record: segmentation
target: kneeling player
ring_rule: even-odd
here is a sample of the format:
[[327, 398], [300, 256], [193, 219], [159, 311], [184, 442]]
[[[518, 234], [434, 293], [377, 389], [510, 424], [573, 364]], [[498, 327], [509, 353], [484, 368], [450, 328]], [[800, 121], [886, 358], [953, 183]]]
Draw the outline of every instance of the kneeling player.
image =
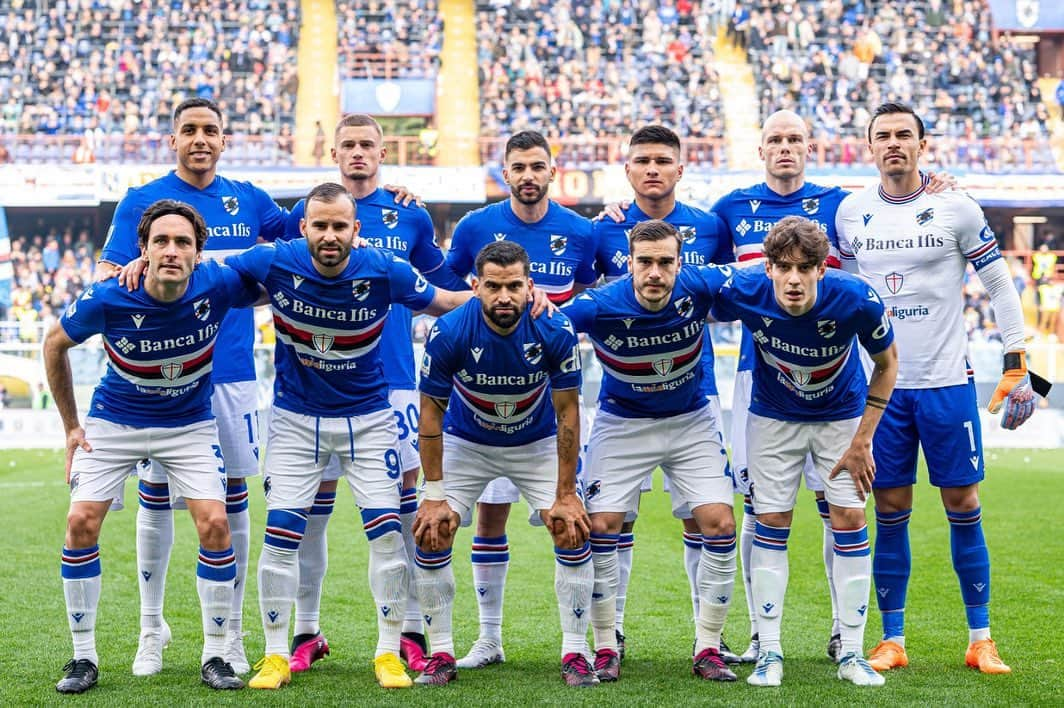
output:
[[591, 617], [596, 647], [595, 668], [600, 680], [615, 681], [620, 676], [615, 605], [618, 582], [618, 544], [625, 514], [637, 510], [642, 480], [660, 464], [668, 479], [674, 507], [687, 506], [699, 527], [701, 548], [698, 575], [699, 598], [693, 673], [703, 679], [733, 682], [737, 677], [725, 665], [719, 650], [720, 637], [731, 598], [736, 564], [732, 485], [714, 396], [708, 395], [705, 377], [713, 374], [701, 365], [702, 348], [712, 344], [704, 334], [706, 317], [716, 295], [732, 271], [724, 266], [681, 267], [681, 239], [674, 225], [652, 219], [633, 226], [629, 238], [629, 274], [604, 287], [584, 293], [563, 309], [577, 330], [589, 334], [604, 371], [599, 407], [588, 443], [588, 508], [591, 513], [595, 590]]
[[[721, 292], [712, 313], [720, 319], [741, 319], [752, 335], [756, 349], [750, 417], [747, 424], [748, 466], [757, 521], [751, 559], [753, 603], [757, 610], [760, 651], [755, 670], [746, 680], [754, 686], [779, 686], [783, 675], [780, 627], [788, 574], [787, 543], [795, 499], [807, 456], [811, 457], [824, 485], [834, 537], [833, 584], [838, 604], [842, 647], [837, 676], [860, 686], [879, 686], [885, 682], [863, 659], [862, 644], [869, 598], [871, 563], [865, 513], [866, 498], [876, 471], [871, 452], [872, 435], [891, 394], [897, 374], [897, 359], [891, 327], [879, 295], [859, 278], [837, 271], [826, 271], [828, 240], [813, 221], [789, 216], [775, 225], [764, 241], [765, 271], [758, 266], [738, 272]], [[855, 335], [876, 364], [868, 384], [853, 345]]]
[[[215, 340], [228, 309], [251, 305], [258, 299], [259, 287], [213, 262], [198, 264], [208, 232], [199, 213], [184, 204], [164, 199], [146, 209], [136, 230], [143, 258], [147, 261], [147, 275], [140, 287], [130, 292], [113, 280], [89, 287], [50, 332], [43, 348], [48, 377], [67, 435], [67, 476], [72, 495], [62, 559], [63, 585], [75, 656], [65, 667], [66, 675], [55, 687], [61, 693], [80, 693], [95, 686], [98, 674], [94, 624], [102, 585], [98, 541], [101, 525], [114, 497], [119, 496], [130, 469], [142, 458], [154, 458], [164, 466], [173, 493], [184, 498], [196, 524], [200, 545], [197, 578], [204, 632], [201, 677], [212, 689], [239, 689], [244, 685], [224, 658], [226, 635], [236, 576], [236, 563], [226, 513], [226, 479], [211, 402], [210, 376]], [[67, 350], [97, 333], [102, 334], [109, 366], [95, 392], [84, 430], [79, 423]]]
[[522, 247], [506, 240], [486, 245], [477, 256], [474, 290], [480, 298], [439, 319], [428, 338], [421, 370], [420, 454], [425, 477], [424, 491], [414, 524], [416, 584], [433, 656], [416, 683], [442, 686], [456, 678], [451, 616], [455, 589], [451, 557], [453, 534], [461, 520], [468, 524], [473, 506], [485, 487], [503, 470], [530, 503], [553, 536], [556, 557], [555, 584], [563, 633], [562, 674], [568, 686], [589, 686], [599, 683], [587, 659], [586, 637], [594, 576], [588, 539], [590, 523], [576, 490], [576, 469], [580, 446], [579, 390], [581, 381], [578, 341], [569, 320], [559, 314], [534, 320], [525, 310], [530, 286], [528, 255]]

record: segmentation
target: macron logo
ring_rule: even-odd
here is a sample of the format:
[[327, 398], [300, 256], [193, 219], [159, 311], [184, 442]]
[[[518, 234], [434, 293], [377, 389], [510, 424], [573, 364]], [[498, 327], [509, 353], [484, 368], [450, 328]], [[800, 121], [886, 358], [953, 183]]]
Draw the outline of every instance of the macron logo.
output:
[[140, 329], [143, 322], [145, 318], [145, 314], [132, 314], [131, 317], [136, 327], [136, 328]]
[[497, 232], [492, 235], [496, 241], [500, 241], [506, 239], [507, 233]]
[[626, 329], [630, 329], [631, 325], [635, 322], [634, 318], [625, 318], [622, 320], [625, 325]]
[[863, 219], [864, 226], [867, 226], [870, 221], [873, 217], [873, 214], [867, 214], [867, 213], [862, 215]]
[[293, 274], [293, 285], [294, 289], [299, 289], [299, 288], [304, 280], [305, 279], [301, 276]]
[[761, 204], [761, 200], [749, 200], [749, 204], [751, 211], [752, 215], [756, 213]]
[[475, 347], [470, 350], [473, 357], [476, 362], [479, 363], [481, 356], [483, 352], [483, 348], [479, 347]]

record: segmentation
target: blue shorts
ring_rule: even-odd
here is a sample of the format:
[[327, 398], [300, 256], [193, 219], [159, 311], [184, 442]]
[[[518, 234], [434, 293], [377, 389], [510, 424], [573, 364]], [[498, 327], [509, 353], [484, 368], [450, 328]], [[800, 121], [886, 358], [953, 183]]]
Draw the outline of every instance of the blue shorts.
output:
[[929, 472], [929, 481], [936, 487], [963, 487], [979, 482], [984, 478], [984, 463], [976, 388], [973, 379], [967, 384], [929, 389], [895, 389], [874, 437], [873, 452], [876, 468], [873, 488], [888, 488], [914, 485], [916, 479], [918, 446], [922, 448]]

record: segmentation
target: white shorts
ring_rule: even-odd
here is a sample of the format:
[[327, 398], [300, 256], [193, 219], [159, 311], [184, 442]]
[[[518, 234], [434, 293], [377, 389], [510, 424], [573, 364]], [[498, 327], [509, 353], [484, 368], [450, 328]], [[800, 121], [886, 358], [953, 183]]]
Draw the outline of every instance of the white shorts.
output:
[[460, 515], [463, 527], [470, 525], [474, 503], [483, 499], [482, 491], [493, 481], [498, 481], [497, 468], [503, 459], [509, 478], [504, 478], [518, 493], [524, 495], [529, 504], [529, 521], [535, 525], [543, 525], [538, 511], [550, 509], [556, 498], [558, 468], [556, 438], [552, 436], [522, 446], [502, 447], [477, 444], [452, 435], [445, 435], [443, 445], [444, 486], [448, 502], [452, 509]]
[[860, 418], [839, 421], [802, 423], [778, 420], [749, 414], [746, 434], [750, 443], [748, 460], [755, 514], [770, 512], [785, 512], [793, 509], [803, 469], [810, 457], [828, 503], [845, 508], [865, 508], [865, 502], [860, 500], [852, 477], [848, 474], [841, 474], [832, 479], [827, 479], [832, 469], [848, 448], [859, 425]]
[[[736, 371], [734, 386], [731, 425], [731, 460], [734, 476], [736, 493], [746, 495], [750, 494], [750, 481], [748, 469], [748, 459], [747, 422], [752, 392], [752, 370]], [[810, 455], [806, 460], [803, 471], [807, 489], [816, 492], [824, 492], [824, 486]]]
[[390, 408], [361, 416], [343, 417], [319, 417], [302, 415], [274, 406], [271, 412], [266, 455], [266, 471], [263, 482], [268, 509], [303, 509], [312, 505], [322, 479], [322, 473], [334, 455], [342, 472], [347, 479], [359, 508], [399, 508], [402, 470], [397, 449], [396, 427]]
[[85, 436], [94, 451], [76, 450], [73, 457], [70, 488], [72, 501], [120, 501], [130, 468], [146, 457], [156, 459], [167, 470], [171, 496], [200, 500], [213, 500], [224, 503], [226, 498], [226, 480], [215, 421], [208, 420], [181, 427], [156, 427], [140, 428], [119, 424], [89, 416], [85, 422]]
[[689, 413], [658, 419], [644, 418], [624, 418], [599, 410], [589, 441], [586, 498], [589, 512], [631, 512], [637, 510], [641, 482], [659, 465], [669, 480], [674, 516], [710, 502], [732, 505], [733, 493], [726, 453], [720, 431], [720, 418], [711, 404]]
[[[416, 446], [419, 417], [419, 393], [413, 390], [390, 390], [389, 401], [397, 429], [400, 462], [403, 472], [420, 469], [420, 458]], [[335, 481], [344, 476], [338, 458], [331, 459], [323, 472], [323, 481]]]
[[[216, 422], [226, 475], [230, 479], [239, 479], [259, 475], [259, 426], [257, 406], [257, 389], [255, 380], [215, 384], [211, 403]], [[166, 470], [160, 468], [158, 461], [153, 458], [151, 465], [142, 465], [138, 470], [140, 478], [150, 483], [163, 484], [167, 479]]]

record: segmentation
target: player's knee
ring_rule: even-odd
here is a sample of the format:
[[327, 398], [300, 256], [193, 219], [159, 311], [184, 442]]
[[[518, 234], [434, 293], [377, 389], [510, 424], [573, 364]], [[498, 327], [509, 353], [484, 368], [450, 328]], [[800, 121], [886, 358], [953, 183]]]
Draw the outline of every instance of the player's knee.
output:
[[734, 515], [730, 507], [723, 504], [705, 504], [692, 510], [698, 531], [706, 536], [722, 536], [733, 535], [736, 529]]
[[623, 515], [615, 514], [600, 514], [590, 514], [591, 526], [591, 533], [598, 535], [619, 533], [623, 525]]
[[337, 489], [338, 485], [338, 480], [323, 480], [319, 486], [319, 493], [323, 492], [326, 493], [335, 493]]
[[67, 546], [74, 548], [84, 548], [94, 545], [98, 539], [103, 517], [91, 509], [78, 505], [72, 505], [67, 515]]
[[208, 510], [198, 515], [196, 525], [201, 545], [208, 550], [223, 550], [231, 545], [230, 529], [224, 505], [216, 505], [212, 504]]
[[477, 518], [476, 535], [483, 537], [496, 537], [506, 534], [506, 525], [511, 508], [511, 504], [497, 504], [477, 503]]
[[974, 484], [963, 487], [943, 487], [940, 491], [944, 507], [947, 511], [954, 512], [969, 512], [979, 508], [980, 504], [978, 493], [978, 485]]

